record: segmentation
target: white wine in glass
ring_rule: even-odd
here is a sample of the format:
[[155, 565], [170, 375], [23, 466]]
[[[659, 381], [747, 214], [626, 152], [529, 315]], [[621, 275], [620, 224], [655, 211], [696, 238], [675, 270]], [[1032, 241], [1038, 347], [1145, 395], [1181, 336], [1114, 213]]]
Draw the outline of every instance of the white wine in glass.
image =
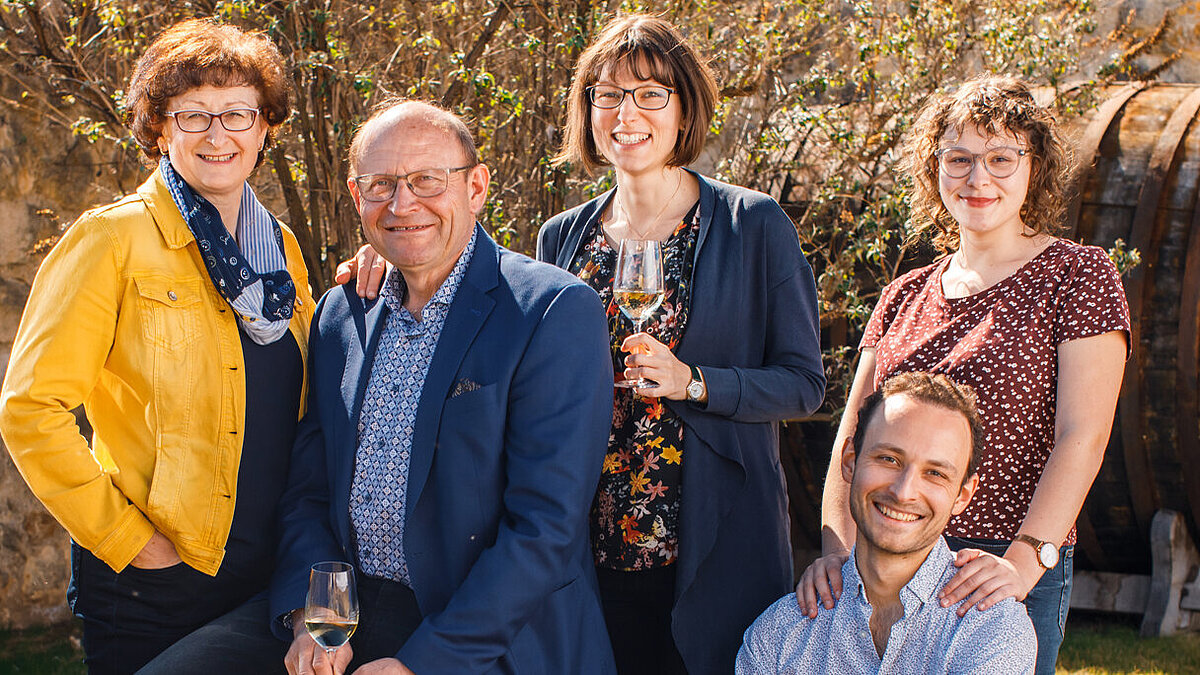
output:
[[[636, 333], [640, 333], [645, 321], [650, 318], [662, 303], [665, 295], [663, 269], [660, 243], [655, 240], [637, 240], [627, 239], [621, 241], [614, 273], [614, 299], [621, 310], [634, 324]], [[657, 386], [656, 382], [641, 378], [636, 380], [625, 379], [616, 382], [615, 386], [636, 388]]]
[[331, 661], [336, 650], [347, 642], [357, 627], [359, 612], [353, 565], [343, 562], [320, 562], [312, 566], [305, 610], [305, 627], [314, 641], [324, 649]]

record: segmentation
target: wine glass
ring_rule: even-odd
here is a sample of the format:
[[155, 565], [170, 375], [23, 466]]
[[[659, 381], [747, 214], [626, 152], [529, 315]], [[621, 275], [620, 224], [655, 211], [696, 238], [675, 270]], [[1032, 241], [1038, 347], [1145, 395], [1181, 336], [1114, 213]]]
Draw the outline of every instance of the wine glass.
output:
[[[665, 296], [663, 269], [660, 243], [656, 240], [642, 240], [626, 239], [621, 241], [614, 274], [614, 299], [621, 310], [634, 324], [636, 332], [640, 333], [644, 322], [659, 308]], [[616, 382], [615, 386], [637, 388], [658, 386], [651, 380], [641, 378], [636, 380], [625, 379]]]
[[330, 561], [317, 563], [312, 566], [305, 610], [305, 626], [314, 641], [324, 649], [331, 663], [336, 650], [347, 642], [356, 629], [359, 616], [359, 610], [353, 565], [343, 562]]

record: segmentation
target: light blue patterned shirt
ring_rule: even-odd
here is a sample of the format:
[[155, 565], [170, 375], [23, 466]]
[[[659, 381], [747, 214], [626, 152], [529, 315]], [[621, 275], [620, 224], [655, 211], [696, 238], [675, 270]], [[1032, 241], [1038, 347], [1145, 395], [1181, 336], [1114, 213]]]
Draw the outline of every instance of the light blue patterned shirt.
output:
[[894, 624], [882, 658], [877, 654], [868, 625], [872, 610], [856, 568], [854, 553], [842, 568], [843, 594], [831, 611], [821, 607], [816, 619], [810, 619], [800, 611], [794, 594], [789, 593], [769, 607], [746, 632], [736, 663], [736, 675], [765, 673], [816, 674], [876, 673], [881, 674], [946, 673], [1033, 674], [1037, 647], [1033, 628], [1023, 605], [1009, 598], [983, 612], [973, 609], [960, 619], [955, 612], [957, 605], [943, 608], [938, 604], [937, 591], [956, 573], [952, 555], [941, 536], [910, 582], [899, 592], [905, 615]]
[[416, 415], [427, 373], [451, 304], [472, 258], [476, 240], [474, 233], [450, 274], [424, 307], [419, 321], [402, 305], [406, 287], [398, 269], [393, 269], [380, 291], [380, 300], [386, 304], [388, 312], [373, 363], [358, 423], [358, 445], [350, 498], [351, 519], [357, 542], [359, 567], [364, 573], [401, 582], [412, 587], [404, 554], [403, 544], [408, 472]]

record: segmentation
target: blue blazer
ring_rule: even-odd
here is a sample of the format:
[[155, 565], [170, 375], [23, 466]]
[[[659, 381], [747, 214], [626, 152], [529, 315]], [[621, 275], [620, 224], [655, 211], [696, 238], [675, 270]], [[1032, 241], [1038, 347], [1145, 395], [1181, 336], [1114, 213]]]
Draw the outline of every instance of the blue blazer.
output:
[[[595, 293], [571, 275], [501, 248], [479, 227], [474, 255], [449, 311], [425, 381], [416, 418], [408, 480], [405, 555], [423, 621], [396, 656], [417, 673], [609, 673], [615, 672], [589, 552], [587, 518], [606, 448], [611, 422], [612, 371], [604, 311]], [[308, 408], [297, 434], [287, 491], [281, 501], [281, 549], [271, 589], [272, 617], [304, 606], [309, 567], [318, 560], [356, 560], [348, 503], [357, 443], [357, 421], [387, 309], [383, 302], [364, 303], [350, 284], [329, 290], [318, 304], [311, 334]], [[480, 387], [452, 396], [457, 384], [465, 379]]]
[[[674, 638], [690, 674], [731, 673], [743, 633], [760, 613], [792, 588], [793, 573], [786, 485], [779, 458], [778, 421], [810, 415], [822, 403], [825, 388], [814, 277], [802, 254], [794, 226], [776, 202], [767, 195], [693, 174], [699, 181], [701, 227], [696, 245], [689, 319], [675, 352], [680, 361], [701, 367], [709, 389], [706, 407], [673, 401], [664, 401], [684, 422], [679, 552], [672, 626]], [[597, 227], [600, 214], [612, 198], [613, 191], [554, 217], [541, 228], [537, 258], [566, 268]]]

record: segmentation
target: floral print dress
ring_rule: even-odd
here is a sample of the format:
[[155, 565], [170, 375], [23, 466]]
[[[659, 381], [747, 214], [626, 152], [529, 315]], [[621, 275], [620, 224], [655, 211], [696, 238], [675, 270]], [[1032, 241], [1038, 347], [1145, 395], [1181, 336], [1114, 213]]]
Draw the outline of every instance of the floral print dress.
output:
[[[678, 553], [678, 530], [683, 452], [683, 423], [660, 399], [636, 396], [629, 388], [614, 388], [613, 425], [600, 479], [590, 516], [592, 550], [597, 567], [629, 571], [662, 567], [674, 563]], [[698, 210], [695, 206], [662, 245], [666, 295], [660, 308], [643, 326], [646, 332], [675, 351], [686, 325], [690, 298], [690, 283], [699, 228]], [[602, 228], [597, 226], [591, 239], [581, 246], [569, 269], [597, 292], [606, 307], [616, 379], [622, 379], [626, 354], [619, 347], [634, 331], [634, 324], [620, 310], [613, 297], [613, 280], [617, 253], [605, 238]]]

